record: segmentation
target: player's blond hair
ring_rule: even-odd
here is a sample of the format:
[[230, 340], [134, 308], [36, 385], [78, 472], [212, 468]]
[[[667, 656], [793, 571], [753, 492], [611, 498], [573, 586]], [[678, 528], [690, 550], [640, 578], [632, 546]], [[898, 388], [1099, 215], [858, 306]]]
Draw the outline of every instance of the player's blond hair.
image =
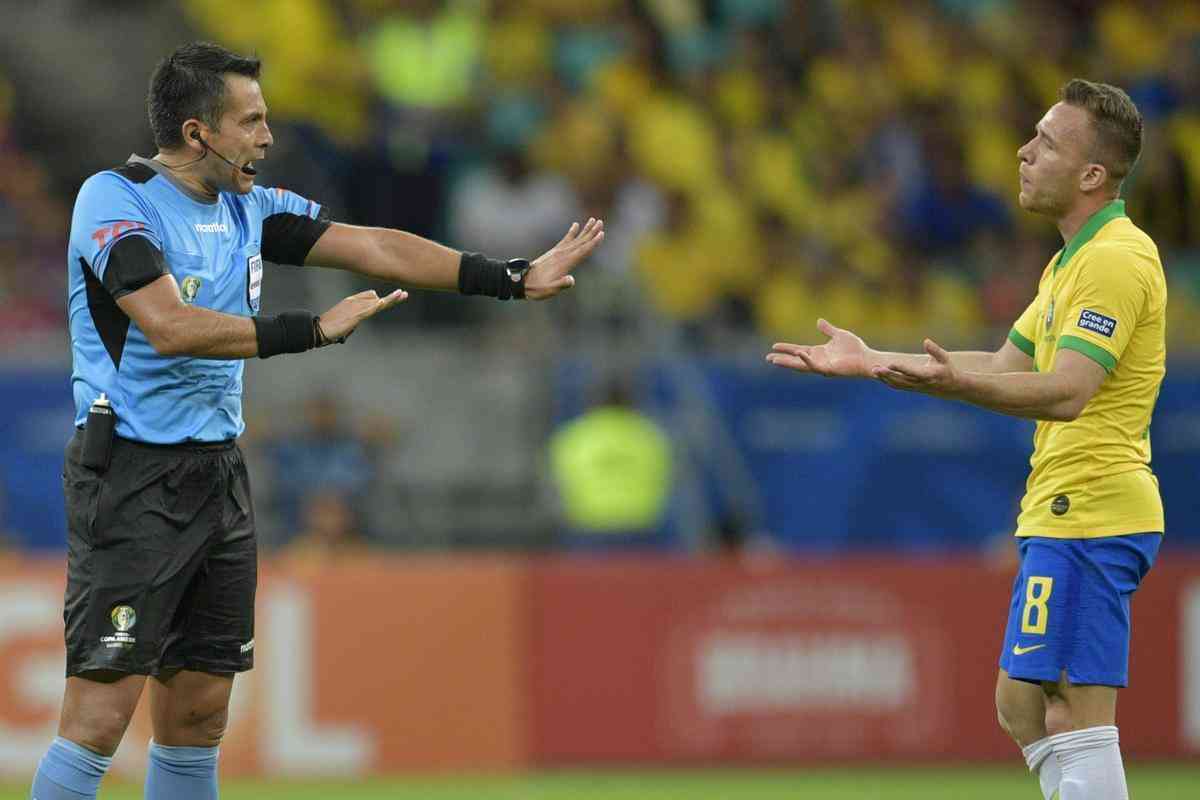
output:
[[1105, 167], [1111, 180], [1119, 185], [1132, 170], [1141, 154], [1143, 123], [1141, 114], [1127, 93], [1116, 86], [1075, 78], [1060, 89], [1060, 99], [1069, 105], [1087, 109], [1095, 135], [1091, 160]]

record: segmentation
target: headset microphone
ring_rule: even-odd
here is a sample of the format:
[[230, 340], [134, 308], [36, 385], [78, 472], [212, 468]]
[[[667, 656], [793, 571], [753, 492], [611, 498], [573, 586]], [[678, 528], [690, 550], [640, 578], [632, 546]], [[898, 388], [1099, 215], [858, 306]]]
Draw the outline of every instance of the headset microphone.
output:
[[251, 164], [239, 165], [225, 157], [209, 145], [201, 136], [199, 130], [193, 130], [191, 134], [191, 138], [200, 142], [207, 152], [211, 152], [223, 161], [232, 167], [238, 168], [245, 174], [251, 176], [257, 175], [257, 171]]

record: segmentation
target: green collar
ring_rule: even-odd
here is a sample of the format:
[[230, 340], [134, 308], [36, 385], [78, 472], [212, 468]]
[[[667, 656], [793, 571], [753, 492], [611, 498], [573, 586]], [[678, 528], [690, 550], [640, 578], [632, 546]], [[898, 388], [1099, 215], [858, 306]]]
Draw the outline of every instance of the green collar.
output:
[[1055, 273], [1062, 266], [1069, 262], [1079, 249], [1090, 241], [1103, 226], [1114, 219], [1127, 216], [1125, 212], [1125, 200], [1119, 199], [1107, 204], [1093, 214], [1061, 251], [1054, 267]]

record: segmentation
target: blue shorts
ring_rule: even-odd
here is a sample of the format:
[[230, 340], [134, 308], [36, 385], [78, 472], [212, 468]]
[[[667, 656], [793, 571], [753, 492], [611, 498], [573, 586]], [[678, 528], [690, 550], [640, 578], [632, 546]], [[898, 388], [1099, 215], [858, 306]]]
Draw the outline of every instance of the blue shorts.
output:
[[1062, 539], [1039, 537], [1019, 538], [1020, 569], [1015, 581], [1007, 626], [999, 664], [1011, 678], [1034, 683], [1058, 682], [1064, 669], [1071, 684], [1123, 687], [1128, 684], [1128, 661], [1130, 634], [1130, 599], [1153, 564], [1163, 537], [1158, 532], [1088, 539]]

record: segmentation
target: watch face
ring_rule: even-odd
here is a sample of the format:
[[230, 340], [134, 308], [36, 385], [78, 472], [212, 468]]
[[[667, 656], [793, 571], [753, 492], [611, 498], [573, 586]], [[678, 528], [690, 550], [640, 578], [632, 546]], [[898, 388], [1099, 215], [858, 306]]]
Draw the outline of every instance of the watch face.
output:
[[530, 267], [528, 260], [522, 259], [511, 259], [506, 264], [506, 268], [510, 279], [514, 282], [518, 282], [522, 280]]

